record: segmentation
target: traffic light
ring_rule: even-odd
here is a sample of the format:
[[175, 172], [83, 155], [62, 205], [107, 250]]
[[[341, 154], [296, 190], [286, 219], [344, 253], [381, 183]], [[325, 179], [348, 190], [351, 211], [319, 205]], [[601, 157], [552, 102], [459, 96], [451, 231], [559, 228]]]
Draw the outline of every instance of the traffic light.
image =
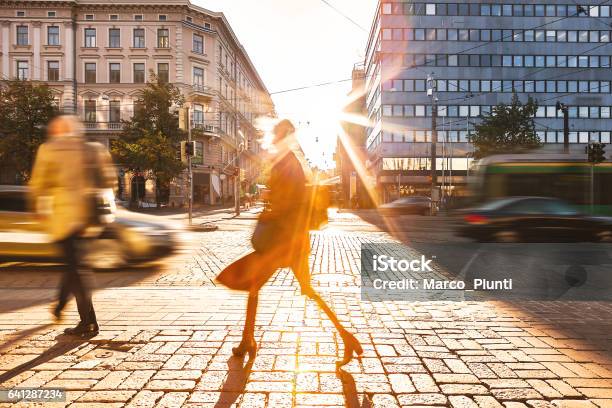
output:
[[192, 157], [194, 156], [195, 148], [195, 141], [188, 142], [184, 141], [181, 141], [180, 145], [181, 151], [181, 160], [183, 163], [187, 163], [188, 159], [188, 157]]
[[596, 164], [606, 161], [605, 152], [605, 144], [599, 143], [592, 143], [586, 147], [588, 162]]
[[185, 147], [185, 152], [187, 156], [193, 156], [194, 154], [194, 142], [188, 142]]
[[594, 148], [594, 162], [596, 163], [600, 163], [605, 161], [606, 160], [605, 153], [605, 144], [599, 143], [598, 143], [593, 146]]
[[184, 131], [188, 131], [189, 117], [188, 119], [189, 112], [187, 108], [179, 108], [179, 129], [183, 130]]

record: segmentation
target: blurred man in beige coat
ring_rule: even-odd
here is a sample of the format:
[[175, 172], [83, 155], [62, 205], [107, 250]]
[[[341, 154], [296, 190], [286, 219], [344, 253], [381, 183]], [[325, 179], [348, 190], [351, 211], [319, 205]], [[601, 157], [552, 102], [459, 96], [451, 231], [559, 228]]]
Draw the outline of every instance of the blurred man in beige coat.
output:
[[48, 130], [48, 141], [39, 147], [30, 183], [31, 191], [37, 211], [51, 236], [62, 248], [66, 267], [61, 284], [58, 303], [53, 313], [59, 319], [70, 294], [75, 295], [80, 321], [76, 327], [64, 330], [66, 334], [82, 336], [95, 336], [98, 332], [98, 325], [91, 298], [91, 292], [84, 274], [82, 262], [85, 248], [84, 242], [103, 222], [101, 195], [104, 191], [112, 191], [116, 182], [116, 176], [109, 153], [100, 143], [87, 143], [83, 137], [81, 124], [76, 117], [65, 115], [51, 120]]

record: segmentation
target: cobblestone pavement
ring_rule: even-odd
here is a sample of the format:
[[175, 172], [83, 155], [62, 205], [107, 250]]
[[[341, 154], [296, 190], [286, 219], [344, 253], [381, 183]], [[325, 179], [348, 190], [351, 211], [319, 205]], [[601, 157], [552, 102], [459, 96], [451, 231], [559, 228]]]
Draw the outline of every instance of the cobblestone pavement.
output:
[[362, 359], [351, 362], [344, 371], [336, 372], [334, 363], [341, 348], [341, 341], [316, 306], [300, 295], [291, 273], [282, 269], [263, 290], [257, 322], [258, 355], [251, 366], [229, 356], [239, 339], [246, 297], [216, 286], [212, 279], [221, 268], [248, 249], [248, 238], [254, 221], [248, 216], [222, 224], [219, 231], [187, 235], [187, 244], [162, 268], [100, 275], [94, 299], [102, 329], [98, 336], [87, 341], [66, 337], [60, 332], [77, 318], [74, 303], [70, 304], [64, 322], [52, 323], [50, 312], [58, 273], [52, 269], [39, 270], [12, 266], [3, 269], [0, 288], [0, 387], [62, 387], [68, 389], [68, 401], [44, 406], [185, 407], [329, 407], [337, 406], [364, 407], [445, 406], [475, 408], [612, 407], [612, 304], [608, 302], [532, 301], [516, 303], [496, 301], [363, 301], [357, 288], [360, 244], [395, 241], [388, 234], [366, 225], [360, 229], [358, 220], [348, 214], [337, 217], [329, 230], [312, 235], [313, 282], [348, 327], [357, 334], [365, 349]]
[[[97, 274], [96, 279], [99, 287], [151, 286], [215, 286], [214, 277], [228, 264], [250, 250], [250, 236], [256, 220], [258, 210], [252, 210], [235, 219], [228, 212], [195, 219], [193, 224], [206, 223], [214, 223], [219, 226], [218, 230], [210, 232], [195, 232], [177, 231], [181, 244], [177, 255], [157, 266], [137, 269]], [[312, 233], [311, 239], [312, 245], [311, 262], [315, 285], [328, 286], [356, 286], [359, 281], [359, 253], [361, 243], [373, 243], [395, 242], [390, 236], [351, 214], [336, 214], [333, 219], [332, 226], [324, 231]], [[0, 266], [0, 287], [22, 288], [27, 287], [54, 288], [59, 284], [59, 267], [21, 263]], [[273, 285], [290, 286], [294, 285], [294, 278], [289, 270], [282, 270], [275, 278]], [[346, 225], [359, 226], [357, 231], [346, 231]], [[365, 234], [363, 228], [371, 229]], [[177, 217], [169, 217], [173, 222]]]

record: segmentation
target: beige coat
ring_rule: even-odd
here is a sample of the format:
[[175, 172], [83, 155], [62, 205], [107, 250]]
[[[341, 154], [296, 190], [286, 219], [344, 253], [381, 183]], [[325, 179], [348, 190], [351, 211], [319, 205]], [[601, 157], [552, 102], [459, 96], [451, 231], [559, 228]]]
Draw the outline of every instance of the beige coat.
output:
[[96, 189], [92, 168], [97, 165], [101, 167], [100, 187], [110, 193], [117, 183], [116, 173], [108, 150], [102, 145], [98, 143], [87, 143], [79, 136], [63, 136], [53, 137], [39, 148], [32, 174], [30, 185], [33, 201], [47, 231], [55, 241], [61, 240], [76, 232], [86, 228], [91, 215], [90, 197]]

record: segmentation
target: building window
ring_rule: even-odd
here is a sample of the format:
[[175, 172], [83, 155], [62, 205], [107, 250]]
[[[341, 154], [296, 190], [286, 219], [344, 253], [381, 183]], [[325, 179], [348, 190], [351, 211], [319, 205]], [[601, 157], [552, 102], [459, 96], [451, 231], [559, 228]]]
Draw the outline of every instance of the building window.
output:
[[121, 64], [119, 63], [110, 63], [109, 66], [109, 82], [112, 83], [121, 83]]
[[18, 11], [17, 10], [16, 15], [18, 17], [25, 17], [26, 14], [25, 11], [20, 11], [22, 10]]
[[133, 104], [133, 114], [134, 116], [142, 114], [144, 111], [144, 103], [141, 101], [135, 101]]
[[144, 83], [145, 81], [145, 64], [143, 63], [134, 63], [133, 68], [133, 82], [136, 83]]
[[167, 21], [167, 15], [159, 15], [158, 17], [159, 21]]
[[96, 29], [92, 28], [87, 28], [84, 30], [85, 40], [85, 47], [88, 48], [95, 48], [96, 46]]
[[48, 26], [47, 29], [47, 44], [49, 45], [56, 46], [60, 45], [60, 30], [58, 26]]
[[198, 87], [202, 87], [204, 84], [204, 71], [202, 68], [198, 67], [194, 67], [193, 70], [193, 82], [194, 86]]
[[190, 16], [186, 16], [186, 21], [189, 22], [193, 22], [193, 18]]
[[136, 48], [145, 48], [145, 30], [141, 28], [138, 28], [133, 30], [133, 47]]
[[85, 63], [85, 83], [96, 83], [97, 79], [96, 78], [96, 63]]
[[213, 29], [212, 28], [211, 24], [206, 22], [205, 24], [204, 22], [204, 26], [205, 28], [211, 30], [209, 29]]
[[109, 104], [109, 122], [112, 123], [117, 123], [121, 122], [121, 102], [119, 101], [110, 101]]
[[109, 20], [113, 21], [117, 21], [119, 19], [117, 14], [112, 14], [110, 15], [109, 16]]
[[86, 14], [85, 16], [85, 20], [91, 21], [94, 20], [94, 15], [92, 14]]
[[109, 30], [109, 48], [121, 48], [121, 34], [120, 29], [116, 28], [112, 28], [110, 29]]
[[17, 36], [16, 41], [17, 39], [17, 45], [22, 46], [27, 46], [29, 42], [28, 41], [28, 26], [20, 25], [21, 26], [17, 26], [16, 30]]
[[134, 15], [134, 20], [137, 21], [143, 21], [144, 19], [142, 14], [136, 14], [138, 15]]
[[23, 80], [27, 80], [29, 76], [29, 66], [28, 61], [17, 61], [17, 79]]
[[54, 11], [48, 11], [47, 14], [48, 17], [56, 17], [56, 12]]
[[94, 100], [87, 100], [86, 102], [85, 100], [84, 111], [84, 118], [85, 122], [94, 123], [97, 121], [96, 108], [96, 101]]
[[201, 104], [194, 104], [193, 119], [194, 124], [203, 124], [204, 120], [204, 116], [203, 107]]
[[204, 52], [204, 43], [203, 36], [194, 33], [193, 38], [193, 51], [194, 53], [203, 54]]
[[59, 65], [60, 67], [59, 61], [48, 61], [47, 64], [47, 77], [48, 81], [59, 81]]
[[169, 30], [167, 29], [158, 29], [157, 32], [157, 44], [158, 48], [169, 48]]
[[169, 64], [167, 63], [158, 63], [157, 66], [158, 70], [157, 71], [158, 81], [162, 83], [168, 83], [169, 81]]

